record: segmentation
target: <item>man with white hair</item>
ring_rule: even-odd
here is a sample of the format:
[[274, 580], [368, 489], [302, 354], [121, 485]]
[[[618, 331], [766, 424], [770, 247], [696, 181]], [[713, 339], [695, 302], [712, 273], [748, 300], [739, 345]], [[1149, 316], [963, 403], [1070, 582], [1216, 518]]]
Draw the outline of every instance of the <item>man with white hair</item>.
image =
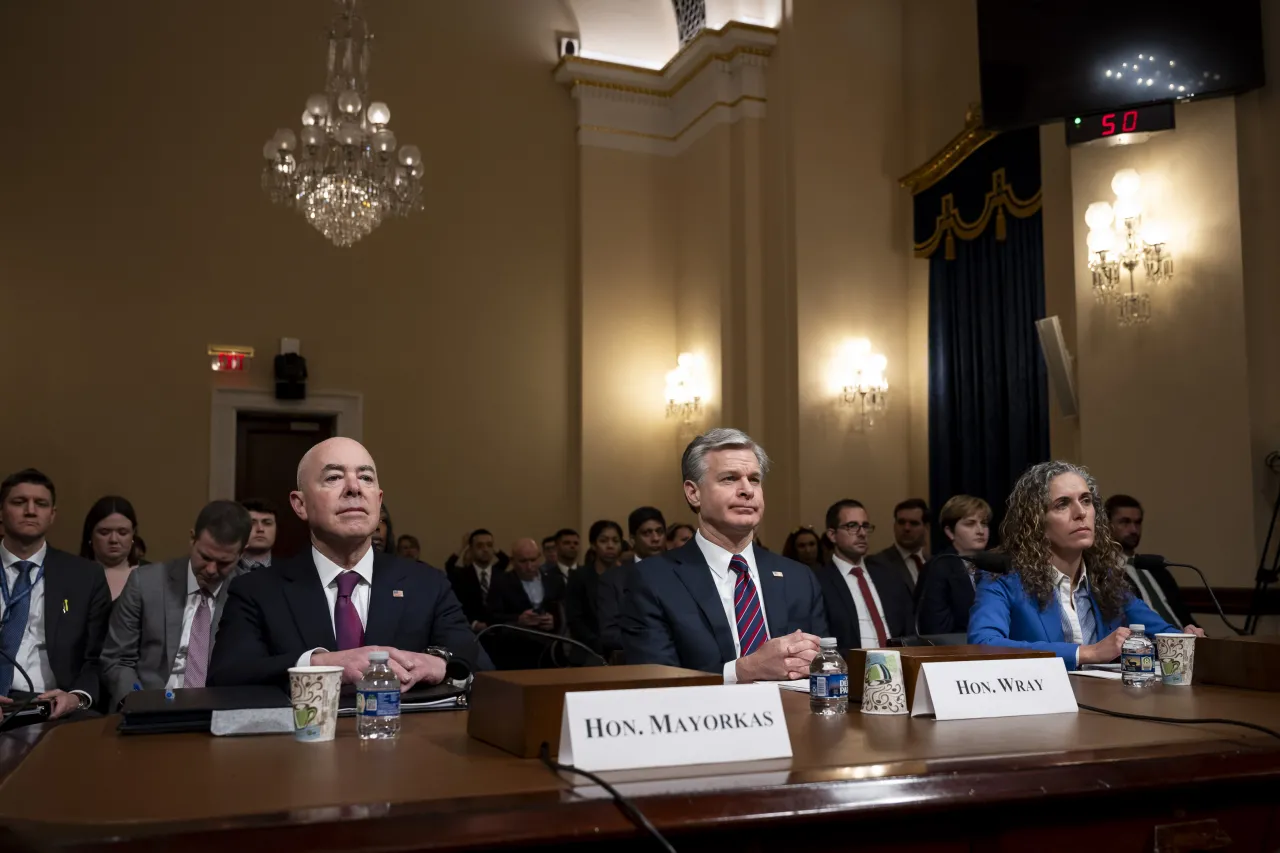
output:
[[685, 500], [698, 516], [698, 533], [683, 546], [652, 556], [633, 567], [628, 578], [619, 619], [627, 664], [662, 664], [722, 673], [726, 683], [807, 678], [810, 664], [819, 651], [819, 638], [828, 632], [820, 588], [809, 568], [759, 547], [752, 541], [764, 511], [763, 479], [769, 468], [768, 455], [748, 435], [736, 429], [715, 428], [693, 440], [682, 457]]
[[400, 680], [402, 692], [418, 683], [435, 684], [446, 678], [465, 678], [482, 658], [461, 607], [442, 571], [371, 548], [383, 496], [374, 462], [365, 447], [348, 438], [331, 438], [309, 449], [298, 466], [298, 489], [290, 494], [291, 508], [310, 528], [312, 548], [300, 555], [246, 575], [231, 584], [209, 670], [209, 685], [287, 684], [287, 669], [297, 665], [341, 665], [345, 684], [359, 681], [372, 651], [389, 651], [390, 667]]

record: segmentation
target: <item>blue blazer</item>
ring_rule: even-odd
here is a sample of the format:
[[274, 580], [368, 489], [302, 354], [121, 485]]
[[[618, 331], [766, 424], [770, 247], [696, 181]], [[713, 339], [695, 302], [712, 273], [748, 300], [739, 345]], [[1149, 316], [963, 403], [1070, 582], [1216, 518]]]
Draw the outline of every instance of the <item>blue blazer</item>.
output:
[[[627, 574], [619, 616], [622, 644], [627, 664], [661, 664], [721, 674], [725, 664], [736, 659], [733, 636], [712, 574], [695, 538], [680, 548], [658, 554], [634, 565]], [[820, 588], [811, 569], [753, 545], [770, 639], [799, 630], [826, 637], [827, 623]]]
[[[1015, 571], [1000, 575], [980, 574], [975, 600], [969, 614], [968, 641], [972, 644], [1018, 647], [1051, 651], [1063, 659], [1068, 670], [1075, 670], [1078, 644], [1065, 641], [1061, 623], [1061, 609], [1055, 597], [1043, 610], [1037, 601], [1024, 591], [1019, 573]], [[1130, 595], [1121, 616], [1105, 621], [1096, 601], [1090, 594], [1100, 640], [1122, 626], [1143, 623], [1148, 637], [1158, 633], [1180, 633], [1181, 629], [1167, 624], [1140, 599]]]

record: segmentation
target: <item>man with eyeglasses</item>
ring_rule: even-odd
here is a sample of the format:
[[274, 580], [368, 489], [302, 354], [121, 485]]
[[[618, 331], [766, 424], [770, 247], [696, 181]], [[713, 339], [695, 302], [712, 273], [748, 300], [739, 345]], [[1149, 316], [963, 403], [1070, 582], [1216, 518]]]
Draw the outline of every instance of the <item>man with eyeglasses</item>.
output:
[[882, 564], [866, 564], [870, 535], [875, 529], [863, 504], [853, 499], [843, 499], [832, 505], [826, 515], [826, 536], [834, 547], [832, 558], [817, 572], [830, 628], [842, 649], [886, 647], [888, 639], [908, 635], [913, 619], [913, 597], [905, 581], [893, 568]]

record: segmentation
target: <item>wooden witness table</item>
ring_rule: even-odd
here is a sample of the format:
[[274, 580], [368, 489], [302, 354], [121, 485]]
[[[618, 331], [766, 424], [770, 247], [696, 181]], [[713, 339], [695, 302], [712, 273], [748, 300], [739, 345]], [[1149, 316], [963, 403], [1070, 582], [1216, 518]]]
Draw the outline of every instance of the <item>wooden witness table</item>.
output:
[[[1238, 727], [1177, 725], [1125, 720], [1092, 713], [943, 723], [905, 717], [814, 717], [805, 694], [782, 693], [795, 756], [787, 760], [607, 774], [681, 850], [793, 850], [805, 848], [912, 851], [1186, 851], [1215, 848], [1229, 837], [1231, 851], [1280, 850], [1280, 741]], [[509, 848], [652, 850], [657, 846], [632, 825], [598, 787], [574, 787], [534, 760], [522, 760], [466, 736], [465, 712], [406, 715], [398, 742], [360, 742], [351, 719], [340, 720], [338, 740], [328, 744], [298, 744], [289, 736], [218, 738], [206, 735], [119, 736], [116, 717], [0, 736], [0, 822], [56, 849], [173, 851], [334, 850], [439, 850]], [[1274, 727], [1280, 724], [1280, 694], [1206, 686], [1135, 691], [1114, 681], [1071, 678], [1080, 702], [1116, 710], [1179, 717], [1227, 717]], [[20, 849], [0, 834], [0, 849]]]

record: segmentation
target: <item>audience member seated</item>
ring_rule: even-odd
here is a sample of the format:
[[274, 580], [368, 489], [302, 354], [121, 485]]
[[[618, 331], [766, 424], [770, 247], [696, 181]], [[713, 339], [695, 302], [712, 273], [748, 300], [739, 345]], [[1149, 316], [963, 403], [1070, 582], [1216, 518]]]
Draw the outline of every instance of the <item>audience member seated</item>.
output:
[[[1013, 569], [1004, 575], [980, 577], [968, 631], [970, 643], [1050, 650], [1061, 658], [1069, 670], [1115, 660], [1130, 632], [1128, 624], [1142, 624], [1148, 634], [1179, 631], [1132, 594], [1124, 572], [1120, 549], [1113, 540], [1108, 524], [1100, 523], [1098, 486], [1086, 469], [1061, 461], [1035, 464], [1015, 484], [1001, 528], [1002, 547], [1011, 559]], [[1185, 630], [1203, 637], [1201, 629], [1188, 625]]]
[[485, 638], [487, 648], [498, 669], [529, 669], [555, 665], [556, 661], [548, 653], [560, 630], [561, 610], [565, 593], [565, 583], [559, 572], [542, 564], [541, 550], [533, 539], [520, 539], [513, 546], [510, 570], [495, 575], [488, 596], [488, 607], [493, 624], [513, 625], [547, 634], [545, 641], [521, 632], [492, 632]]
[[923, 574], [918, 599], [916, 632], [923, 635], [933, 635], [966, 632], [977, 583], [977, 570], [973, 563], [965, 558], [985, 550], [988, 542], [991, 508], [984, 499], [968, 495], [957, 495], [946, 501], [939, 514], [939, 523], [951, 546], [934, 555]]
[[147, 547], [144, 539], [135, 533], [131, 555], [129, 559], [130, 564], [137, 566], [145, 565], [149, 562], [146, 558], [147, 552]]
[[[460, 565], [465, 567], [473, 564], [474, 560], [471, 550], [470, 541], [472, 533], [468, 531], [462, 535], [460, 546], [457, 552], [449, 555], [445, 562], [445, 568], [446, 572]], [[505, 571], [509, 565], [509, 556], [503, 551], [499, 549], [494, 552], [494, 560], [493, 567], [496, 574]]]
[[665, 540], [665, 546], [666, 550], [674, 550], [682, 547], [695, 536], [695, 529], [690, 525], [682, 523], [678, 523], [668, 528]]
[[554, 535], [546, 537], [542, 540], [541, 545], [544, 566], [555, 566], [557, 557], [556, 539]]
[[867, 559], [869, 564], [884, 564], [894, 569], [907, 585], [914, 598], [918, 598], [920, 578], [924, 571], [928, 556], [926, 549], [928, 526], [931, 520], [927, 503], [919, 498], [911, 498], [898, 503], [894, 509], [894, 544]]
[[118, 598], [128, 578], [137, 565], [130, 560], [133, 555], [133, 542], [137, 529], [136, 513], [128, 500], [119, 496], [107, 496], [98, 500], [87, 513], [83, 526], [80, 556], [96, 562], [103, 568], [112, 599]]
[[249, 570], [243, 567], [242, 553], [256, 525], [245, 505], [223, 500], [207, 504], [196, 517], [188, 554], [172, 561], [145, 565], [132, 574], [113, 608], [101, 659], [106, 707], [113, 712], [133, 689], [205, 688], [210, 658], [231, 580]]
[[487, 603], [494, 576], [500, 572], [495, 556], [495, 541], [491, 532], [485, 529], [477, 529], [469, 535], [467, 545], [463, 553], [470, 561], [447, 570], [448, 579], [469, 623], [474, 631], [479, 632], [492, 623]]
[[822, 566], [820, 537], [812, 527], [805, 526], [793, 530], [785, 541], [782, 555], [787, 558], [803, 564], [816, 571]]
[[1122, 548], [1126, 574], [1135, 593], [1163, 619], [1171, 624], [1197, 625], [1182, 596], [1176, 581], [1167, 569], [1160, 567], [1138, 569], [1134, 564], [1134, 557], [1141, 541], [1144, 511], [1140, 503], [1133, 497], [1126, 495], [1113, 495], [1105, 502], [1105, 509], [1113, 537]]
[[571, 573], [578, 565], [580, 542], [579, 534], [571, 529], [565, 528], [556, 532], [554, 536], [556, 547], [555, 561], [554, 565], [565, 579], [567, 581]]
[[[0, 485], [0, 516], [3, 520], [3, 538], [0, 542], [0, 623], [0, 648], [7, 656], [0, 656], [0, 713], [11, 710], [14, 698], [25, 699], [34, 691], [39, 701], [50, 701], [52, 720], [100, 706], [100, 656], [111, 607], [111, 597], [101, 565], [47, 546], [46, 535], [56, 519], [56, 491], [52, 481], [36, 469], [27, 469], [7, 477]], [[10, 657], [25, 671], [30, 682], [16, 671]]]
[[834, 548], [831, 558], [816, 574], [821, 587], [828, 623], [841, 649], [885, 647], [890, 638], [907, 636], [913, 633], [913, 600], [905, 579], [896, 568], [886, 563], [869, 563], [866, 559], [870, 535], [875, 529], [863, 504], [853, 499], [843, 499], [829, 507], [826, 518], [828, 540]]
[[375, 552], [392, 553], [394, 537], [391, 517], [387, 508], [383, 506], [379, 512], [379, 520], [372, 536], [372, 544]]
[[421, 548], [419, 540], [415, 536], [407, 534], [403, 534], [398, 537], [396, 547], [398, 556], [415, 561], [420, 561], [420, 556]]
[[445, 576], [429, 567], [376, 551], [371, 547], [383, 495], [373, 459], [359, 443], [347, 438], [331, 438], [308, 450], [299, 464], [296, 490], [289, 495], [292, 509], [309, 526], [312, 548], [267, 570], [245, 574], [231, 584], [209, 671], [209, 685], [271, 684], [286, 687], [290, 666], [341, 665], [345, 684], [357, 682], [368, 667], [369, 651], [390, 651], [390, 665], [405, 691], [417, 683], [434, 684], [445, 678], [464, 678], [485, 659]]
[[606, 657], [622, 648], [618, 615], [630, 571], [634, 565], [665, 550], [666, 523], [662, 512], [653, 506], [643, 506], [631, 512], [628, 519], [628, 528], [634, 541], [634, 559], [630, 562], [623, 560], [616, 566], [605, 571], [600, 577], [597, 604], [601, 650]]
[[589, 529], [589, 540], [594, 559], [575, 570], [568, 576], [565, 606], [569, 636], [588, 646], [597, 652], [602, 652], [598, 608], [600, 591], [601, 575], [618, 564], [623, 538], [621, 527], [615, 522], [607, 520], [598, 520]]
[[240, 560], [241, 566], [247, 571], [272, 566], [273, 552], [277, 534], [277, 510], [273, 503], [265, 499], [249, 499], [241, 502], [251, 518], [251, 533]]
[[723, 674], [726, 683], [807, 678], [810, 663], [818, 653], [820, 637], [828, 635], [821, 593], [813, 572], [792, 561], [753, 546], [753, 534], [762, 520], [765, 505], [763, 483], [770, 462], [763, 448], [738, 429], [716, 428], [694, 439], [683, 453], [681, 466], [685, 499], [698, 518], [699, 530], [690, 542], [634, 566], [621, 610], [622, 645], [628, 664], [663, 664]]

